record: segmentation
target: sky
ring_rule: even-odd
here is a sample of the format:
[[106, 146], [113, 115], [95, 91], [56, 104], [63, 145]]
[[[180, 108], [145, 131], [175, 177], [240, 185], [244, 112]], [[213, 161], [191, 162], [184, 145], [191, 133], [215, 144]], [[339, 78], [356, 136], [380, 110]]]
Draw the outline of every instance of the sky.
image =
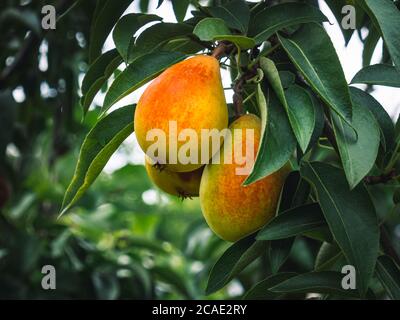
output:
[[[330, 21], [323, 24], [333, 43], [343, 68], [347, 81], [350, 82], [353, 77], [362, 67], [362, 42], [355, 33], [346, 47], [339, 25], [324, 1], [319, 0], [322, 11]], [[131, 135], [123, 144], [123, 145], [112, 157], [106, 166], [105, 171], [110, 173], [128, 163], [139, 164], [143, 164], [144, 160], [144, 155], [138, 144], [134, 135]], [[384, 107], [393, 119], [397, 119], [400, 109], [400, 88], [395, 88], [379, 86], [374, 86], [375, 90], [371, 93]], [[172, 4], [168, 1], [164, 1], [163, 5], [157, 10], [156, 7], [158, 1], [150, 0], [149, 13], [153, 13], [162, 17], [164, 22], [176, 22], [172, 9]], [[117, 103], [113, 108], [117, 108], [127, 104], [136, 103], [146, 87], [145, 86], [126, 97]], [[371, 64], [379, 63], [382, 53], [382, 40], [380, 40], [373, 55]], [[224, 87], [230, 87], [230, 79], [226, 70], [221, 69], [222, 78]], [[107, 51], [115, 47], [111, 35], [106, 40], [103, 51]], [[126, 11], [125, 13], [139, 12], [138, 2], [134, 2]], [[101, 105], [105, 95], [100, 93], [95, 97], [95, 104]], [[232, 90], [225, 90], [225, 94], [227, 102], [232, 102]], [[365, 88], [365, 85], [356, 85], [361, 89]], [[187, 18], [191, 16], [189, 10], [186, 17]], [[363, 36], [367, 35], [368, 31], [366, 29]], [[119, 67], [123, 70], [123, 65]]]

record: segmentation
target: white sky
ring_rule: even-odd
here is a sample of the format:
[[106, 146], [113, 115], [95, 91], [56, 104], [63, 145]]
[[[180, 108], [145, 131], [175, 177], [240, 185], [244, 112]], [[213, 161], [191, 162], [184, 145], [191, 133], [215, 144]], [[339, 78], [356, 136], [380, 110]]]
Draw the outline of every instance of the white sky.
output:
[[[345, 43], [338, 23], [324, 1], [319, 0], [322, 12], [325, 14], [331, 23], [323, 23], [334, 45], [342, 65], [347, 81], [350, 82], [353, 77], [362, 67], [362, 43], [355, 33], [346, 48]], [[122, 148], [115, 153], [105, 168], [105, 172], [111, 172], [123, 166], [127, 163], [143, 163], [144, 154], [139, 147], [133, 134], [125, 142]], [[400, 88], [396, 88], [376, 86], [372, 94], [384, 107], [393, 119], [397, 119], [400, 109]], [[158, 1], [150, 0], [149, 13], [153, 13], [162, 17], [164, 22], [176, 22], [170, 1], [165, 1], [159, 9], [155, 9]], [[128, 104], [135, 103], [143, 92], [146, 86], [125, 97], [112, 108], [117, 108]], [[382, 53], [382, 44], [381, 39], [374, 53], [371, 64], [379, 63]], [[222, 70], [222, 76], [224, 88], [230, 86], [230, 79], [226, 70]], [[114, 48], [114, 45], [111, 34], [105, 42], [104, 52]], [[138, 2], [134, 2], [126, 11], [126, 13], [139, 12]], [[97, 105], [102, 105], [104, 94], [99, 93], [94, 100]], [[225, 95], [228, 102], [232, 102], [232, 90], [226, 90]], [[365, 88], [364, 84], [357, 87]], [[187, 18], [191, 15], [188, 11]]]

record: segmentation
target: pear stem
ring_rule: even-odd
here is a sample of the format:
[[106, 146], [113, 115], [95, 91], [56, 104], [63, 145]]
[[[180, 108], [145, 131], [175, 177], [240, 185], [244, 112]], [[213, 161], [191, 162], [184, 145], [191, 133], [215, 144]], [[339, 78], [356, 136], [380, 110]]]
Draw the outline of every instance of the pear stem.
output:
[[211, 55], [212, 56], [217, 59], [219, 60], [221, 57], [227, 54], [231, 51], [232, 47], [231, 45], [227, 44], [224, 42], [219, 42], [217, 46], [213, 51]]

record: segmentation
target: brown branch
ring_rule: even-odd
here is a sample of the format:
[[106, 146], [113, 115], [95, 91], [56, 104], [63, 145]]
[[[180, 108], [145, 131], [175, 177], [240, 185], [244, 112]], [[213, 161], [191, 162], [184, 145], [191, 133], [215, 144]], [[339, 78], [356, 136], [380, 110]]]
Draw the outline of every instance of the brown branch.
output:
[[364, 178], [365, 183], [369, 184], [370, 185], [378, 184], [382, 183], [386, 183], [392, 180], [396, 177], [396, 173], [394, 169], [392, 169], [389, 173], [376, 176], [368, 176]]
[[230, 54], [234, 48], [235, 47], [231, 44], [222, 41], [218, 43], [217, 48], [216, 46], [211, 55], [217, 59], [220, 59], [222, 56]]
[[244, 78], [242, 77], [240, 77], [235, 83], [233, 90], [234, 91], [233, 98], [233, 103], [234, 107], [235, 115], [236, 118], [240, 117], [243, 113], [243, 88]]

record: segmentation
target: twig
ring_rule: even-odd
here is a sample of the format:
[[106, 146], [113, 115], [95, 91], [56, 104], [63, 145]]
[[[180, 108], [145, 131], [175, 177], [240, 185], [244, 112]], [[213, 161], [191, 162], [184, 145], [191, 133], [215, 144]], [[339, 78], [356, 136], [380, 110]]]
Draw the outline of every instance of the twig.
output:
[[211, 55], [217, 59], [220, 59], [222, 56], [230, 54], [234, 48], [235, 47], [231, 44], [222, 41], [218, 43], [217, 48], [216, 46]]
[[385, 174], [386, 173], [376, 176], [368, 176], [364, 178], [364, 182], [367, 184], [371, 185], [383, 183], [386, 183], [394, 179], [395, 179], [396, 175], [395, 169], [392, 169], [390, 172]]

